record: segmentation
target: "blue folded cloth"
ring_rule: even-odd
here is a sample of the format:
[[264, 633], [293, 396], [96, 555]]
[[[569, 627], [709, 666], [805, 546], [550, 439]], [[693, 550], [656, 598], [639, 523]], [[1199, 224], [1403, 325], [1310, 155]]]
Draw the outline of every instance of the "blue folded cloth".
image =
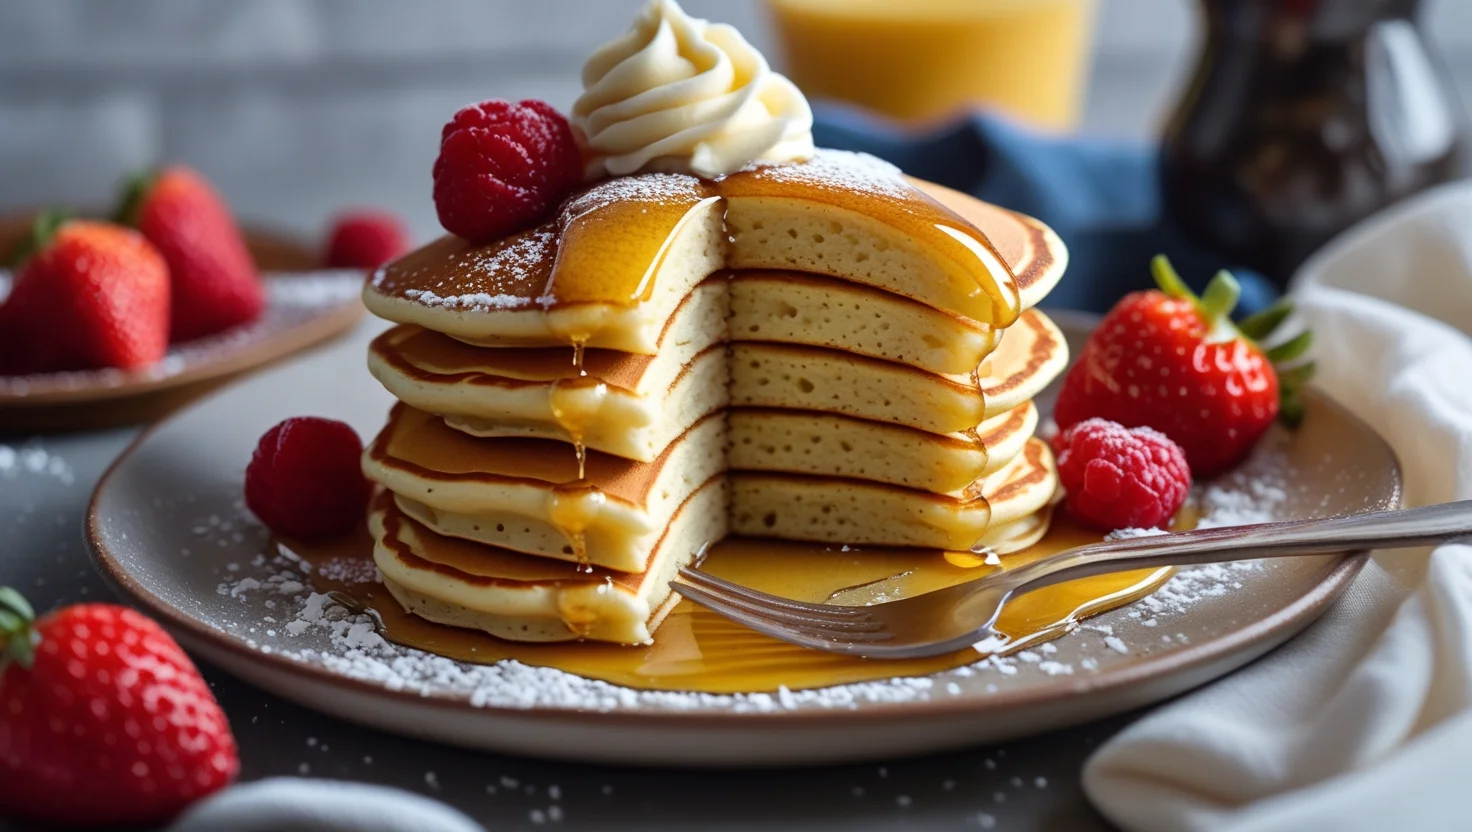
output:
[[1157, 155], [1153, 144], [1038, 135], [994, 115], [979, 114], [919, 133], [850, 108], [827, 104], [815, 106], [814, 138], [819, 146], [863, 151], [887, 160], [910, 174], [966, 192], [985, 200], [1035, 217], [1051, 226], [1069, 247], [1069, 270], [1044, 305], [1104, 312], [1125, 292], [1153, 285], [1148, 262], [1157, 252], [1167, 254], [1186, 281], [1199, 291], [1214, 272], [1228, 267], [1244, 286], [1239, 312], [1247, 315], [1270, 304], [1279, 293], [1266, 279], [1191, 244], [1163, 213], [1157, 183]]

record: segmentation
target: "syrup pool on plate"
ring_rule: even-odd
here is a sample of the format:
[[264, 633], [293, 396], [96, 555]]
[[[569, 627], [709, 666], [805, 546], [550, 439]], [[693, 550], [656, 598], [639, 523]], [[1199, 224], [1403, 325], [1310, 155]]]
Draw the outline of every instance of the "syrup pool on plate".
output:
[[[653, 644], [633, 647], [599, 643], [525, 643], [505, 641], [477, 631], [436, 624], [406, 613], [381, 584], [346, 583], [322, 578], [321, 567], [331, 561], [372, 561], [372, 540], [362, 528], [346, 540], [322, 546], [287, 545], [314, 566], [316, 591], [345, 593], [378, 613], [386, 640], [463, 661], [486, 664], [509, 659], [639, 689], [731, 693], [811, 688], [928, 674], [980, 661], [985, 656], [971, 649], [941, 657], [911, 660], [870, 660], [811, 651], [764, 636], [681, 599], [656, 633]], [[713, 546], [702, 567], [709, 573], [764, 591], [806, 601], [863, 604], [906, 597], [978, 578], [998, 568], [1013, 568], [1060, 551], [1100, 540], [1100, 535], [1077, 526], [1060, 514], [1040, 543], [990, 565], [986, 556], [960, 552], [854, 547], [730, 537]], [[1147, 596], [1170, 578], [1170, 568], [1103, 575], [1057, 584], [1015, 598], [1006, 605], [995, 626], [1006, 642], [1000, 653], [1016, 652], [1071, 632], [1082, 619], [1115, 609]], [[336, 568], [330, 574], [369, 571]], [[1194, 524], [1185, 516], [1177, 527], [1186, 528]]]

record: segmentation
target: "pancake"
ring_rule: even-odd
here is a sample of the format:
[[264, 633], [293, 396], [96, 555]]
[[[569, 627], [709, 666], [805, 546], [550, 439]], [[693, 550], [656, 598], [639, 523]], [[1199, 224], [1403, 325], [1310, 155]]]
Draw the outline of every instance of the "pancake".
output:
[[946, 495], [853, 479], [733, 470], [731, 474], [731, 532], [742, 535], [847, 544], [868, 544], [968, 550], [991, 529], [1019, 521], [1049, 505], [1057, 488], [1057, 474], [1051, 452], [1041, 440], [1030, 439], [1023, 452], [997, 472], [977, 482], [960, 495]]
[[803, 409], [893, 423], [941, 434], [961, 433], [1019, 407], [1049, 384], [1067, 363], [1066, 341], [1042, 311], [1027, 310], [978, 370], [978, 376], [932, 374], [909, 365], [859, 356], [837, 349], [754, 341], [731, 344], [729, 394], [725, 352], [707, 343], [704, 327], [717, 327], [720, 284], [708, 281], [679, 309], [663, 337], [670, 348], [654, 358], [592, 348], [585, 353], [586, 378], [577, 377], [569, 348], [479, 349], [415, 327], [398, 327], [379, 337], [370, 349], [369, 368], [396, 397], [419, 409], [445, 415], [448, 425], [476, 436], [519, 436], [571, 440], [569, 426], [576, 426], [587, 448], [648, 462], [698, 419], [730, 403], [744, 407]]
[[901, 426], [837, 415], [778, 409], [734, 408], [727, 412], [731, 443], [726, 457], [732, 469], [822, 475], [872, 481], [939, 493], [958, 493], [980, 478], [992, 474], [1019, 454], [1037, 426], [1037, 411], [1030, 402], [961, 433], [939, 435]]
[[1068, 250], [1052, 229], [1034, 218], [1005, 209], [944, 186], [910, 177], [909, 181], [919, 189], [976, 227], [983, 230], [996, 250], [1012, 268], [1024, 310], [1038, 305], [1062, 278], [1068, 263]]
[[[1024, 307], [1023, 288], [1038, 299], [1062, 260], [1047, 249], [1057, 238], [1031, 236], [1032, 226], [1010, 212], [974, 210], [977, 226], [905, 179], [898, 169], [862, 154], [822, 150], [809, 162], [754, 167], [711, 182], [677, 174], [642, 174], [603, 181], [569, 200], [555, 218], [535, 228], [482, 247], [448, 236], [376, 271], [365, 287], [364, 300], [371, 312], [395, 322], [416, 324], [472, 343], [507, 346], [587, 345], [654, 355], [665, 323], [690, 289], [719, 268], [796, 270], [832, 276], [892, 293], [994, 329], [1010, 325]], [[1003, 242], [1012, 262], [990, 241], [993, 235]]]
[[934, 373], [965, 374], [976, 368], [1000, 341], [1002, 330], [966, 319], [891, 293], [834, 278], [789, 271], [749, 270], [730, 272], [731, 315], [728, 334], [731, 340], [780, 342], [826, 347], [917, 367]]
[[407, 611], [438, 623], [482, 630], [498, 637], [520, 641], [560, 641], [586, 639], [627, 644], [648, 644], [671, 596], [670, 583], [679, 567], [690, 562], [704, 543], [726, 536], [726, 485], [718, 476], [695, 490], [675, 512], [656, 543], [646, 571], [633, 573], [583, 569], [575, 565], [524, 555], [505, 549], [441, 536], [403, 513], [386, 493], [376, 498], [368, 523], [376, 542], [374, 558], [387, 588]]
[[454, 235], [445, 236], [376, 271], [364, 286], [364, 304], [377, 316], [400, 323], [415, 324], [472, 343], [496, 346], [564, 346], [576, 343], [647, 355], [657, 353], [659, 337], [672, 313], [695, 286], [724, 265], [723, 204], [693, 178], [665, 173], [609, 180], [570, 200], [554, 220], [490, 244], [476, 245]]
[[396, 398], [418, 409], [446, 416], [451, 426], [476, 436], [521, 436], [572, 441], [574, 429], [588, 448], [642, 461], [651, 461], [698, 419], [726, 405], [727, 374], [724, 341], [727, 291], [725, 278], [711, 278], [686, 297], [661, 333], [659, 354], [650, 357], [604, 349], [585, 350], [581, 375], [570, 347], [499, 349], [474, 347], [417, 326], [399, 326], [378, 337], [369, 348], [369, 370]]
[[725, 470], [726, 427], [719, 414], [705, 417], [648, 464], [594, 452], [587, 454], [585, 478], [580, 480], [572, 448], [565, 443], [538, 439], [478, 439], [448, 428], [439, 418], [401, 404], [395, 407], [385, 428], [363, 454], [364, 475], [396, 495], [399, 509], [444, 534], [487, 542], [527, 554], [631, 572], [646, 570], [651, 552], [675, 510], [696, 488]]
[[732, 406], [805, 409], [903, 425], [934, 433], [949, 434], [971, 429], [986, 420], [1015, 409], [1042, 391], [1067, 364], [1067, 344], [1054, 324], [1039, 310], [1029, 310], [1005, 333], [999, 347], [977, 371], [977, 377], [928, 373], [902, 364], [871, 359], [836, 350], [786, 344], [743, 342], [731, 344], [730, 399]]
[[976, 552], [988, 552], [999, 556], [1003, 556], [1022, 551], [1038, 543], [1046, 534], [1050, 528], [1054, 506], [1050, 504], [1037, 512], [1010, 523], [992, 525], [987, 531], [971, 548]]

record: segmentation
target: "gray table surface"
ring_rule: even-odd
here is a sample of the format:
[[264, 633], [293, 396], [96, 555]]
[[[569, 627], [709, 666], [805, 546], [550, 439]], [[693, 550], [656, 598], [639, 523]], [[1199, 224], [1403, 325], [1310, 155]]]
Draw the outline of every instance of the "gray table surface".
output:
[[[905, 829], [1096, 830], [1111, 828], [1086, 802], [1079, 784], [1079, 769], [1094, 747], [1131, 721], [1125, 716], [1028, 740], [929, 757], [836, 767], [764, 771], [714, 771], [616, 768], [498, 756], [397, 737], [306, 709], [252, 687], [210, 666], [202, 668], [230, 719], [240, 747], [243, 780], [284, 775], [344, 779], [391, 785], [436, 797], [468, 813], [490, 829], [804, 829], [886, 830]], [[88, 498], [98, 478], [138, 432], [135, 428], [50, 437], [0, 436], [0, 462], [8, 449], [20, 454], [13, 464], [0, 465], [0, 584], [19, 587], [41, 611], [68, 603], [116, 599], [95, 570], [81, 531]], [[45, 462], [35, 472], [24, 463]]]

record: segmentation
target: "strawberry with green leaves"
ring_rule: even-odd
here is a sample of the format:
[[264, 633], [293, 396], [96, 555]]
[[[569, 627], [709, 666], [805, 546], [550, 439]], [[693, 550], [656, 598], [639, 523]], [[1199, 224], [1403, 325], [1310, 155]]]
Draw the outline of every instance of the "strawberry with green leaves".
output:
[[137, 232], [106, 222], [69, 219], [59, 212], [46, 212], [36, 220], [31, 239], [23, 248], [11, 291], [0, 308], [0, 374], [22, 374], [99, 368], [140, 369], [164, 358], [168, 343], [170, 295], [169, 272], [159, 252]]
[[150, 826], [165, 823], [192, 802], [227, 785], [239, 771], [237, 748], [225, 717], [211, 691], [180, 647], [158, 624], [132, 610], [107, 603], [67, 606], [36, 621], [30, 605], [13, 589], [0, 586], [0, 817], [25, 819], [51, 827]]
[[256, 320], [265, 308], [265, 292], [243, 236], [224, 200], [205, 177], [188, 168], [175, 166], [134, 178], [128, 185], [117, 219], [139, 230], [162, 254], [169, 267], [172, 289], [171, 342], [178, 343], [204, 337]]
[[1312, 342], [1308, 331], [1266, 350], [1258, 342], [1269, 337], [1292, 311], [1286, 301], [1234, 326], [1229, 316], [1240, 295], [1240, 287], [1228, 272], [1218, 272], [1200, 298], [1193, 294], [1162, 256], [1156, 257], [1151, 266], [1159, 289], [1132, 293], [1121, 300], [1100, 323], [1066, 378], [1055, 408], [1055, 418], [1061, 431], [1090, 418], [1101, 418], [1129, 427], [1153, 427], [1180, 445], [1196, 478], [1215, 476], [1239, 464], [1277, 418], [1294, 425], [1303, 415], [1298, 391], [1313, 373], [1311, 361], [1281, 370], [1276, 366], [1301, 358]]

